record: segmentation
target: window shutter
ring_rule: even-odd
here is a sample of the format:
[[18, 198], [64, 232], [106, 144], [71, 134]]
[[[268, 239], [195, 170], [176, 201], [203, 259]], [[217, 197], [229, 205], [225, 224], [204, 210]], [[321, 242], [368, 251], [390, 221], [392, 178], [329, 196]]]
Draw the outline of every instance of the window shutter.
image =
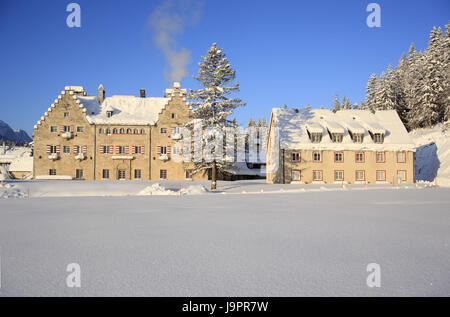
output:
[[171, 154], [171, 146], [167, 146], [167, 153], [168, 155]]
[[77, 147], [75, 144], [73, 147], [73, 152], [74, 154], [78, 154], [77, 151]]
[[50, 154], [51, 147], [52, 146], [48, 145], [47, 144], [46, 149], [47, 154]]
[[56, 151], [58, 155], [59, 153], [60, 155], [60, 145], [57, 145]]
[[73, 133], [74, 131], [74, 126], [70, 126], [70, 132]]
[[116, 150], [116, 154], [119, 154], [119, 146], [117, 145], [115, 146]]
[[63, 133], [64, 131], [64, 126], [60, 126], [60, 132]]
[[136, 146], [132, 146], [132, 154], [136, 154]]
[[161, 146], [157, 146], [157, 154], [161, 154]]
[[171, 134], [175, 134], [176, 133], [176, 129], [177, 128], [173, 127], [171, 129]]
[[103, 145], [100, 145], [99, 150], [99, 152], [100, 154], [104, 154], [104, 150]]
[[83, 154], [86, 154], [87, 152], [87, 147], [85, 144], [83, 147]]
[[129, 152], [129, 146], [125, 146], [125, 154], [128, 154]]
[[141, 154], [145, 154], [145, 146], [141, 146]]
[[110, 145], [108, 149], [109, 149], [109, 154], [113, 154], [114, 150], [112, 145]]

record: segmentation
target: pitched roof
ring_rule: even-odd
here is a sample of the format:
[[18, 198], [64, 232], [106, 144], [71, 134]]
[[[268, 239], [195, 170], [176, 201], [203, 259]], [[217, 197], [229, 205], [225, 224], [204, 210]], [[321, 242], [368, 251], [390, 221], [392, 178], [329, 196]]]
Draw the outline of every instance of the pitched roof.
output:
[[[352, 150], [390, 150], [394, 151], [405, 150], [415, 151], [414, 143], [407, 132], [404, 126], [395, 110], [384, 110], [373, 113], [368, 110], [340, 110], [335, 113], [327, 109], [308, 109], [274, 108], [272, 111], [272, 117], [275, 125], [279, 128], [280, 148], [285, 149]], [[343, 138], [342, 143], [333, 143], [328, 132], [333, 133], [343, 133]], [[374, 143], [370, 133], [374, 134], [379, 133], [385, 133], [384, 141], [382, 144]], [[320, 133], [322, 130], [322, 139], [320, 143], [312, 143], [308, 133]], [[354, 143], [349, 133], [359, 133], [364, 134], [363, 143]]]
[[[87, 119], [90, 123], [101, 124], [113, 124], [122, 125], [126, 124], [131, 125], [142, 125], [155, 124], [158, 120], [159, 115], [168, 103], [171, 98], [158, 98], [160, 97], [143, 98], [132, 96], [113, 96], [105, 98], [102, 104], [100, 104], [97, 96], [76, 96], [76, 99], [83, 105], [86, 110]], [[107, 116], [107, 111], [113, 111], [113, 115], [110, 117]]]

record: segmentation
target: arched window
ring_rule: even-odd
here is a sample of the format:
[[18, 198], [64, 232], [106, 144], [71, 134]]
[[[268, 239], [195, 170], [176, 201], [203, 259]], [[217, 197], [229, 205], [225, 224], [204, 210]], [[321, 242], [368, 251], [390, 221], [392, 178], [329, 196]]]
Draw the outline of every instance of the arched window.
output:
[[124, 134], [125, 132], [124, 128], [121, 128], [120, 130], [120, 134]]
[[117, 128], [114, 128], [113, 130], [113, 134], [117, 134], [118, 132]]
[[145, 134], [145, 129], [141, 129], [140, 132], [140, 134]]
[[107, 135], [111, 135], [111, 131], [108, 127], [108, 129], [106, 129], [106, 133]]
[[133, 133], [136, 134], [138, 134], [138, 129], [135, 128]]
[[131, 134], [132, 131], [129, 127], [127, 130], [127, 134]]
[[104, 133], [104, 129], [102, 128], [99, 129], [99, 134], [103, 134]]

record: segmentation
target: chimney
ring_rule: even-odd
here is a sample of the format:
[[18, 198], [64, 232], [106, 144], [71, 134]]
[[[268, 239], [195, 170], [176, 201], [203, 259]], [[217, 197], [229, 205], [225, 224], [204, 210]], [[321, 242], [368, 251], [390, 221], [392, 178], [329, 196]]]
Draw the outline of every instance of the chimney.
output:
[[140, 96], [141, 98], [145, 98], [146, 97], [146, 93], [145, 89], [140, 89]]
[[101, 83], [100, 86], [98, 88], [98, 96], [100, 105], [102, 102], [103, 104], [103, 102], [105, 98], [105, 91]]

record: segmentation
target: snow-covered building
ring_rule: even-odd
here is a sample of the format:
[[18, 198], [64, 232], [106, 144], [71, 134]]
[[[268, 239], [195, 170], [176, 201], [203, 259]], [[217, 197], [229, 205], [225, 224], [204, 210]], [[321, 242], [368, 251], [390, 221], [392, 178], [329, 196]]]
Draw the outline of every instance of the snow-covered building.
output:
[[2, 145], [0, 148], [0, 165], [8, 175], [9, 178], [18, 179], [24, 179], [31, 178], [32, 175], [33, 165], [32, 149], [30, 147], [12, 146]]
[[415, 146], [395, 110], [377, 111], [373, 113], [367, 110], [342, 110], [335, 112], [323, 109], [307, 109], [273, 108], [269, 128], [267, 155], [267, 183], [383, 183], [414, 182], [414, 158]]
[[[170, 89], [166, 89], [164, 97], [146, 97], [145, 90], [140, 90], [140, 96], [116, 96], [106, 97], [105, 88], [100, 84], [97, 96], [88, 96], [82, 86], [67, 86], [43, 115], [34, 128], [34, 170], [33, 174], [35, 178], [64, 179], [105, 180], [125, 179], [130, 180], [147, 179], [184, 179], [192, 177], [189, 165], [171, 158], [178, 138], [177, 128], [192, 119], [190, 109], [186, 99], [187, 89], [181, 89], [178, 82]], [[208, 175], [197, 175], [193, 178], [204, 179]]]

